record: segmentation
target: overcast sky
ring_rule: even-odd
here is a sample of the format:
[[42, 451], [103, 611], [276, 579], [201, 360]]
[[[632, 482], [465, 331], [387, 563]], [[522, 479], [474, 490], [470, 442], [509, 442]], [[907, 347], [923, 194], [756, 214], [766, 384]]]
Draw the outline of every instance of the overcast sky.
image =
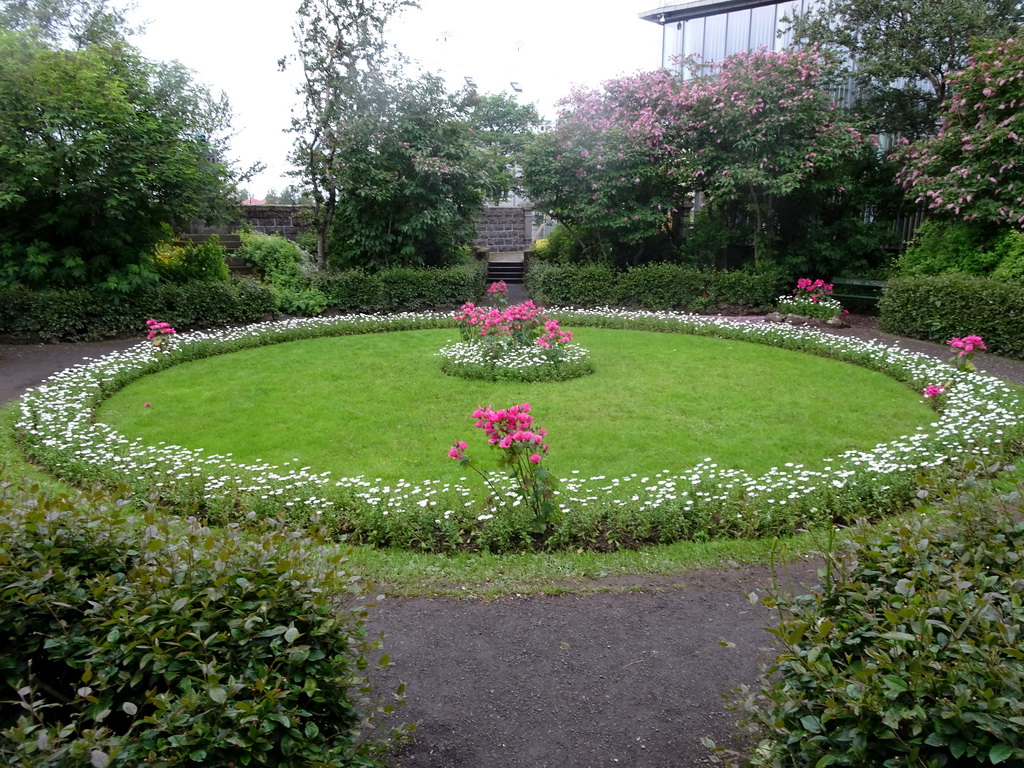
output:
[[[512, 92], [510, 82], [517, 82], [523, 90], [518, 99], [536, 104], [543, 117], [554, 119], [554, 102], [568, 94], [574, 84], [595, 85], [611, 77], [659, 67], [661, 47], [660, 26], [638, 19], [638, 14], [661, 4], [655, 0], [628, 0], [614, 3], [597, 0], [517, 0], [505, 3], [483, 0], [420, 0], [421, 9], [409, 9], [393, 22], [388, 38], [409, 57], [420, 62], [424, 69], [442, 74], [453, 89], [462, 86], [465, 76], [473, 77], [482, 93]], [[248, 186], [257, 198], [292, 183], [286, 176], [290, 137], [284, 132], [297, 99], [291, 74], [278, 72], [277, 61], [294, 50], [292, 26], [297, 0], [139, 0], [133, 20], [147, 22], [147, 32], [134, 40], [148, 58], [159, 60], [177, 59], [197, 73], [197, 79], [217, 91], [226, 91], [235, 112], [233, 153], [243, 167], [261, 160], [268, 168]]]

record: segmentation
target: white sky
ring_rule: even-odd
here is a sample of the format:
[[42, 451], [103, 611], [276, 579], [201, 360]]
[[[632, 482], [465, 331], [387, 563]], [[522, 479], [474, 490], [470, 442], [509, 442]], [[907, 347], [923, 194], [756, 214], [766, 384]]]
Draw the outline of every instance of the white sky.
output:
[[[660, 66], [661, 27], [639, 19], [638, 14], [661, 4], [656, 0], [628, 0], [614, 3], [600, 0], [420, 0], [421, 9], [409, 9], [393, 22], [389, 38], [407, 56], [422, 63], [423, 68], [444, 75], [451, 89], [461, 87], [465, 76], [473, 76], [481, 93], [513, 93], [509, 82], [516, 81], [523, 90], [518, 100], [535, 103], [543, 117], [554, 119], [554, 103], [578, 84], [595, 86], [610, 78]], [[247, 186], [260, 199], [271, 189], [280, 190], [289, 184], [287, 155], [292, 139], [282, 131], [289, 125], [290, 111], [297, 101], [291, 74], [278, 72], [277, 61], [294, 50], [292, 26], [298, 0], [139, 0], [132, 20], [147, 22], [146, 33], [133, 40], [150, 60], [178, 60], [197, 73], [197, 79], [215, 91], [226, 91], [235, 113], [232, 152], [243, 168], [261, 160], [268, 168]]]

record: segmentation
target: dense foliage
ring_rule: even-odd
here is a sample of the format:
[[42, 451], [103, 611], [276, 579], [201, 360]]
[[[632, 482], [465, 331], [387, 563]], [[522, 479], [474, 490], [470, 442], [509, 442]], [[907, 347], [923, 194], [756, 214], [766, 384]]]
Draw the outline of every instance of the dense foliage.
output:
[[0, 29], [0, 285], [22, 285], [40, 288], [100, 283], [122, 292], [158, 279], [151, 263], [154, 245], [163, 238], [165, 225], [180, 226], [192, 219], [214, 217], [230, 195], [232, 172], [223, 160], [224, 142], [220, 136], [228, 121], [228, 106], [192, 81], [190, 73], [178, 64], [151, 63], [121, 40], [112, 40], [76, 50], [53, 49], [29, 33]]
[[1015, 34], [1020, 24], [1024, 23], [1024, 10], [1018, 0], [945, 0], [941, 4], [922, 0], [823, 0], [809, 5], [805, 14], [793, 14], [792, 30], [795, 40], [837, 50], [848, 63], [849, 74], [856, 86], [855, 107], [870, 120], [872, 129], [913, 139], [933, 134], [941, 111], [955, 91], [954, 75], [965, 67], [973, 38], [1005, 38]]
[[1003, 41], [977, 41], [964, 70], [949, 81], [955, 92], [940, 114], [941, 126], [936, 135], [902, 147], [897, 154], [905, 164], [899, 179], [910, 196], [933, 212], [947, 217], [1024, 229], [1024, 118], [1021, 107], [1024, 102], [1024, 39], [1010, 39]]
[[345, 552], [317, 537], [272, 526], [243, 533], [233, 526], [214, 532], [197, 521], [173, 519], [152, 503], [135, 519], [123, 515], [126, 499], [97, 491], [74, 498], [56, 498], [0, 482], [0, 579], [5, 586], [0, 606], [0, 679], [11, 703], [0, 712], [0, 757], [5, 765], [23, 767], [87, 765], [178, 765], [373, 766], [381, 746], [366, 739], [394, 706], [375, 700], [367, 673], [379, 643], [368, 638], [364, 622], [368, 610], [366, 586], [349, 572]]
[[327, 265], [336, 269], [447, 266], [466, 258], [465, 248], [476, 235], [476, 216], [483, 207], [489, 187], [491, 157], [480, 152], [471, 125], [473, 92], [448, 93], [439, 77], [424, 75], [417, 79], [363, 86], [364, 109], [333, 128], [337, 143], [332, 160], [332, 183], [340, 190], [327, 241]]
[[960, 274], [947, 274], [937, 276], [897, 277], [889, 280], [879, 304], [881, 330], [898, 335], [938, 342], [970, 332], [983, 337], [991, 352], [1024, 360], [1024, 284]]
[[[759, 263], [781, 258], [787, 244], [782, 231], [812, 233], [818, 239], [804, 244], [804, 251], [825, 251], [828, 273], [850, 258], [880, 245], [863, 227], [863, 205], [880, 203], [880, 196], [871, 190], [878, 163], [873, 160], [872, 141], [835, 103], [829, 89], [837, 76], [836, 64], [814, 48], [803, 50], [742, 52], [708, 65], [690, 61], [694, 76], [683, 80], [666, 71], [629, 76], [605, 83], [601, 90], [577, 91], [567, 100], [554, 131], [535, 142], [524, 165], [527, 189], [534, 200], [563, 224], [579, 242], [583, 255], [621, 265], [683, 257], [702, 265], [710, 261], [681, 242], [685, 230], [679, 212], [693, 191], [702, 192], [706, 221], [728, 218], [733, 240], [748, 239]], [[862, 224], [842, 227], [836, 222], [858, 218]]]
[[764, 602], [781, 612], [781, 621], [771, 631], [781, 648], [758, 691], [739, 700], [760, 738], [746, 766], [913, 766], [923, 768], [947, 766], [1018, 765], [1024, 761], [1022, 694], [1024, 687], [1024, 659], [1018, 639], [1024, 612], [1019, 594], [1024, 572], [1024, 527], [1016, 510], [1022, 488], [1001, 492], [980, 466], [968, 461], [969, 472], [955, 492], [944, 497], [922, 492], [927, 501], [915, 514], [890, 523], [854, 528], [843, 548], [827, 551], [823, 585], [812, 593], [796, 597], [775, 595]]

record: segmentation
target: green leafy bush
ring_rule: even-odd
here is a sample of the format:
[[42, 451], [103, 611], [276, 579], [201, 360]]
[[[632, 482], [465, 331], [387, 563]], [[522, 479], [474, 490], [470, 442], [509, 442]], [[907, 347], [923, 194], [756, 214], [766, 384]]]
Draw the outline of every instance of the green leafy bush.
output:
[[315, 316], [321, 314], [328, 305], [328, 298], [313, 285], [316, 270], [311, 258], [294, 243], [277, 234], [265, 234], [250, 232], [241, 232], [242, 245], [236, 254], [253, 264], [265, 283], [272, 287], [280, 310], [288, 314], [303, 316]]
[[384, 294], [384, 286], [378, 274], [369, 274], [361, 270], [348, 270], [340, 272], [327, 272], [317, 275], [314, 279], [314, 285], [327, 297], [328, 305], [339, 310], [355, 312], [374, 312], [384, 310], [387, 305], [387, 299]]
[[888, 282], [879, 303], [879, 323], [882, 330], [898, 335], [940, 342], [968, 333], [983, 336], [989, 351], [1024, 360], [1024, 285], [989, 278], [950, 274], [937, 276], [897, 277]]
[[1024, 234], [1018, 230], [1012, 229], [1004, 233], [996, 243], [994, 250], [999, 259], [999, 263], [991, 275], [993, 279], [1020, 283], [1024, 283]]
[[277, 310], [278, 302], [271, 290], [250, 279], [233, 279], [226, 282], [191, 282], [179, 284], [166, 283], [124, 294], [113, 295], [102, 287], [86, 287], [35, 292], [27, 289], [0, 289], [0, 334], [22, 339], [38, 339], [46, 341], [92, 341], [119, 336], [142, 335], [147, 318], [158, 317], [180, 330], [254, 321]]
[[0, 610], [0, 678], [21, 704], [0, 710], [0, 754], [5, 765], [179, 765], [372, 766], [385, 743], [369, 743], [370, 732], [394, 706], [376, 701], [366, 674], [379, 643], [366, 637], [366, 586], [348, 571], [346, 554], [316, 537], [271, 526], [242, 534], [235, 526], [214, 533], [197, 522], [165, 518], [150, 504], [138, 520], [120, 517], [125, 500], [96, 491], [73, 498], [52, 498], [29, 489], [0, 488], [0, 577], [5, 585]]
[[1000, 495], [990, 480], [967, 476], [955, 492], [892, 524], [863, 525], [850, 532], [846, 549], [827, 553], [823, 586], [809, 595], [769, 598], [765, 604], [780, 609], [781, 619], [773, 631], [782, 649], [756, 694], [742, 693], [739, 703], [760, 736], [748, 766], [941, 766], [1021, 765], [1024, 758], [1024, 656], [1019, 637], [1024, 611], [1020, 595], [1024, 577], [1024, 525], [1016, 511], [1021, 489]]
[[702, 270], [692, 266], [673, 264], [648, 264], [619, 273], [604, 265], [561, 265], [548, 262], [531, 262], [526, 279], [527, 288], [532, 295], [552, 304], [590, 307], [615, 304], [643, 309], [689, 311], [739, 308], [765, 309], [773, 305], [783, 282], [781, 270], [773, 268], [751, 271], [728, 271]]
[[214, 233], [209, 239], [198, 245], [191, 242], [163, 242], [157, 244], [153, 263], [155, 270], [162, 280], [178, 283], [193, 281], [215, 282], [229, 280], [230, 272], [226, 262], [227, 251], [221, 244], [218, 236]]
[[916, 231], [914, 240], [897, 262], [897, 273], [904, 275], [936, 275], [952, 273], [962, 273], [980, 276], [989, 275], [999, 262], [1000, 256], [992, 250], [993, 244], [991, 225], [974, 222], [928, 220], [924, 221]]

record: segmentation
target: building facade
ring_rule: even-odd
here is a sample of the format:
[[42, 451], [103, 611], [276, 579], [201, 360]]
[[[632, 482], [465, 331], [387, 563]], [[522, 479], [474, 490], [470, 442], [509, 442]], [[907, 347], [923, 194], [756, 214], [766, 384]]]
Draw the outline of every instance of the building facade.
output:
[[777, 50], [788, 47], [792, 41], [791, 35], [779, 35], [780, 31], [788, 26], [782, 19], [804, 12], [814, 4], [815, 0], [784, 0], [778, 3], [767, 0], [694, 0], [688, 2], [665, 6], [639, 14], [640, 18], [663, 26], [662, 67], [679, 71], [677, 57], [696, 55], [707, 61], [718, 61], [732, 54], [764, 47]]

